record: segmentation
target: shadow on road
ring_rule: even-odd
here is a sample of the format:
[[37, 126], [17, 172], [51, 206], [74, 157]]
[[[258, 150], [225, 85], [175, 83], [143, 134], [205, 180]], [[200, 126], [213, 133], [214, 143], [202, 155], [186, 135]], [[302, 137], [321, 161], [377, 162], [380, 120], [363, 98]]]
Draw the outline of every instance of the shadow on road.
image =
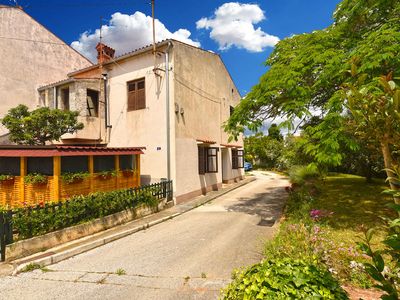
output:
[[238, 199], [238, 203], [236, 203], [227, 207], [228, 211], [238, 212], [242, 212], [251, 215], [258, 215], [261, 219], [257, 225], [262, 226], [272, 227], [279, 218], [281, 214], [287, 198], [287, 195], [283, 187], [275, 187], [273, 188], [267, 188], [265, 192], [262, 193], [258, 193], [251, 197], [242, 197]]

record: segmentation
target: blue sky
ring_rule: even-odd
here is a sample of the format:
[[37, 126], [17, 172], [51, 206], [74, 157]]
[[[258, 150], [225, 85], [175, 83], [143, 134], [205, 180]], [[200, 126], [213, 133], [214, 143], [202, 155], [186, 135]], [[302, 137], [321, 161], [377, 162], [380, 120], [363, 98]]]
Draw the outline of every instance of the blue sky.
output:
[[[260, 76], [267, 70], [263, 64], [273, 49], [273, 45], [276, 38], [282, 39], [289, 36], [324, 28], [332, 23], [332, 14], [340, 0], [273, 0], [252, 2], [242, 1], [240, 5], [228, 1], [210, 0], [176, 0], [172, 1], [162, 0], [156, 0], [156, 17], [165, 27], [163, 37], [174, 34], [190, 41], [195, 44], [200, 44], [202, 48], [216, 52], [220, 54], [240, 91], [243, 96], [257, 83]], [[103, 24], [109, 27], [109, 36], [113, 35], [115, 39], [107, 41], [119, 51], [124, 52], [122, 48], [129, 48], [130, 44], [120, 45], [118, 39], [123, 40], [131, 37], [135, 46], [144, 42], [144, 29], [132, 24], [132, 19], [139, 19], [145, 22], [145, 17], [151, 15], [150, 0], [40, 0], [18, 0], [18, 4], [22, 6], [26, 12], [62, 39], [69, 44], [78, 40], [78, 47], [92, 49], [91, 40], [97, 39], [94, 31], [100, 27], [100, 17], [104, 18]], [[248, 37], [254, 35], [249, 42], [240, 41], [240, 35], [235, 28], [231, 28], [230, 32], [225, 32], [230, 25], [230, 19], [225, 16], [233, 9], [238, 13], [237, 19], [241, 19], [240, 28], [246, 28], [249, 32]], [[0, 4], [12, 5], [14, 1], [8, 0], [0, 0]], [[80, 35], [87, 31], [86, 41], [79, 41]], [[214, 12], [221, 7], [217, 17]], [[214, 37], [209, 36], [213, 29]], [[203, 23], [196, 23], [203, 18]], [[120, 36], [118, 30], [124, 31]], [[127, 32], [129, 26], [133, 30]], [[124, 22], [130, 22], [128, 27]]]

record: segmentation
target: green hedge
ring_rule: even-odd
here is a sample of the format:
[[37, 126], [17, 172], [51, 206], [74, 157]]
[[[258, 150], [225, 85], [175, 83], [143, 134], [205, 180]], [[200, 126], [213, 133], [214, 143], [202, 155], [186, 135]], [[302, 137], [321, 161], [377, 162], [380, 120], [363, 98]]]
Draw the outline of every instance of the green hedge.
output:
[[304, 261], [287, 258], [281, 259], [272, 259], [255, 265], [243, 272], [236, 275], [233, 281], [223, 292], [223, 299], [272, 299], [276, 300], [281, 299], [349, 299], [346, 293], [328, 271], [316, 265], [308, 263]]
[[34, 236], [38, 236], [74, 225], [82, 223], [141, 205], [145, 205], [149, 207], [155, 207], [158, 203], [157, 198], [153, 196], [151, 190], [139, 191], [135, 194], [130, 190], [120, 190], [109, 192], [99, 192], [83, 196], [75, 196], [67, 201], [54, 204], [46, 204], [42, 207], [28, 208], [22, 208], [14, 210], [13, 219], [12, 217], [13, 230], [17, 232], [17, 240], [27, 239]]

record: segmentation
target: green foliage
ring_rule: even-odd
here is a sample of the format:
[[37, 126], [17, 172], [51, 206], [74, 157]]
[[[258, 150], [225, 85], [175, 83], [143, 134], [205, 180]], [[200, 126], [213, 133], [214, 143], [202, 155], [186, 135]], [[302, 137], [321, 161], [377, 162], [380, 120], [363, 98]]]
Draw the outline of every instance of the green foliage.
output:
[[272, 123], [268, 130], [268, 135], [269, 137], [278, 141], [283, 141], [283, 137], [277, 124]]
[[317, 110], [322, 122], [307, 127], [303, 136], [306, 141], [304, 145], [305, 153], [313, 157], [315, 166], [339, 166], [346, 156], [345, 152], [359, 150], [360, 144], [355, 138], [361, 139], [369, 145], [378, 145], [385, 157], [385, 168], [391, 168], [393, 159], [388, 151], [399, 150], [399, 113], [398, 109], [400, 98], [399, 84], [400, 60], [400, 2], [384, 0], [343, 0], [334, 15], [334, 23], [325, 29], [298, 35], [280, 41], [266, 63], [270, 68], [235, 109], [233, 114], [225, 125], [225, 129], [235, 138], [246, 128], [256, 131], [266, 119], [280, 117], [288, 120], [284, 123], [289, 129], [293, 129], [293, 122], [297, 117], [304, 122], [310, 121]]
[[29, 272], [39, 269], [43, 268], [42, 267], [40, 264], [36, 263], [30, 263], [24, 267], [21, 271], [22, 272]]
[[110, 170], [106, 171], [102, 171], [98, 173], [97, 174], [98, 177], [105, 180], [111, 178], [111, 177], [115, 177], [117, 176], [117, 172], [114, 170]]
[[81, 181], [90, 176], [90, 173], [86, 172], [82, 172], [72, 173], [69, 172], [61, 174], [61, 178], [64, 183], [69, 184], [70, 184]]
[[244, 145], [246, 156], [246, 160], [250, 161], [254, 164], [256, 163], [260, 166], [266, 168], [275, 168], [279, 167], [279, 159], [281, 155], [283, 148], [283, 142], [259, 133], [255, 135], [244, 138]]
[[320, 172], [318, 172], [318, 170], [305, 166], [293, 166], [289, 171], [289, 177], [291, 182], [298, 185], [303, 185], [308, 181], [312, 180], [313, 179], [317, 179], [322, 177]]
[[120, 268], [116, 270], [115, 274], [117, 274], [119, 276], [126, 275], [126, 271], [124, 269]]
[[0, 182], [3, 181], [13, 180], [14, 178], [14, 176], [13, 175], [5, 174], [0, 174]]
[[45, 107], [40, 108], [30, 111], [27, 106], [20, 104], [17, 107], [10, 109], [1, 121], [4, 126], [9, 130], [11, 141], [19, 144], [30, 145], [45, 145], [46, 142], [51, 141], [59, 141], [62, 135], [68, 133], [73, 133], [79, 130], [83, 129], [83, 124], [78, 122], [77, 120], [79, 113], [72, 111], [67, 111]]
[[[371, 228], [365, 232], [365, 237], [364, 241], [357, 244], [363, 252], [371, 258], [371, 262], [364, 264], [369, 275], [379, 283], [375, 287], [387, 293], [381, 297], [381, 299], [392, 300], [399, 299], [400, 293], [400, 216], [400, 205], [396, 204], [392, 204], [389, 206], [397, 212], [398, 217], [394, 219], [384, 218], [386, 222], [387, 234], [383, 241], [384, 248], [376, 250], [373, 246], [372, 239], [377, 229]], [[387, 190], [384, 192], [395, 196], [399, 194], [398, 190]], [[400, 182], [400, 173], [396, 172], [397, 176], [396, 180]]]
[[13, 218], [13, 227], [18, 233], [18, 239], [24, 239], [54, 231], [102, 217], [128, 209], [143, 205], [153, 208], [158, 204], [158, 200], [153, 196], [151, 191], [139, 191], [135, 194], [130, 190], [120, 190], [108, 192], [99, 192], [83, 196], [75, 196], [66, 202], [57, 204], [44, 204], [43, 207], [29, 208], [22, 208], [16, 209]]
[[326, 299], [348, 299], [346, 292], [341, 288], [339, 283], [332, 276], [328, 271], [320, 266], [298, 259], [285, 258], [269, 259], [259, 264], [253, 266], [243, 272], [236, 275], [233, 281], [224, 291], [223, 299], [317, 299], [321, 298]]
[[42, 184], [47, 183], [48, 179], [49, 178], [45, 175], [37, 173], [29, 173], [31, 174], [27, 174], [24, 178], [24, 182], [27, 184]]

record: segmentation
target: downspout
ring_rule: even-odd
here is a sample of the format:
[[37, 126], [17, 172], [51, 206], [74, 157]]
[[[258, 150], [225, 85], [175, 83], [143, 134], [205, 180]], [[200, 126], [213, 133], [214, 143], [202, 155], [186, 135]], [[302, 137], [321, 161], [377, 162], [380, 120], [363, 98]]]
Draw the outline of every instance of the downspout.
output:
[[55, 85], [53, 88], [53, 96], [54, 104], [53, 102], [54, 106], [54, 109], [57, 109], [58, 107], [57, 91], [57, 87]]
[[106, 134], [105, 138], [106, 142], [109, 142], [109, 131], [108, 129], [112, 127], [109, 123], [109, 105], [108, 100], [107, 93], [108, 77], [106, 73], [103, 74], [104, 92], [104, 100], [105, 118], [105, 134]]
[[168, 45], [165, 52], [165, 69], [166, 91], [166, 123], [167, 137], [167, 177], [168, 181], [171, 180], [171, 158], [170, 131], [170, 105], [169, 84], [169, 53], [171, 46], [172, 48], [172, 43], [168, 41]]

